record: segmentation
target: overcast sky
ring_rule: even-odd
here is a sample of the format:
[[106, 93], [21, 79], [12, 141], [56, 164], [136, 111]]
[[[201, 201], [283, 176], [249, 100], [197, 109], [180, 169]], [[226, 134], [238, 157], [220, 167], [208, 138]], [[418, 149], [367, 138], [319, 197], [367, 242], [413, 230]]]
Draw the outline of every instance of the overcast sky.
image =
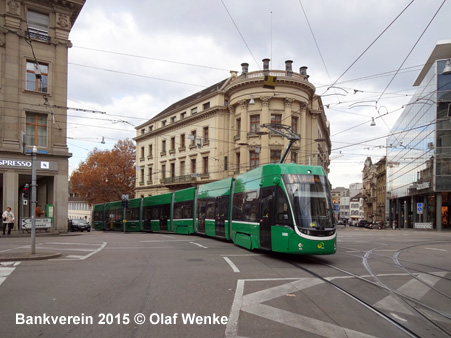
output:
[[[190, 0], [128, 0], [87, 0], [69, 36], [74, 46], [69, 50], [69, 68], [68, 107], [88, 109], [95, 112], [68, 111], [68, 144], [73, 156], [70, 160], [70, 171], [75, 170], [93, 148], [111, 149], [118, 140], [135, 137], [134, 127], [148, 120], [173, 103], [228, 77], [230, 70], [241, 71], [240, 63], [249, 62], [249, 72], [261, 69], [263, 58], [271, 58], [271, 69], [284, 69], [284, 60], [293, 60], [293, 70], [298, 71], [300, 66], [307, 66], [311, 81], [317, 88], [317, 94], [323, 94], [327, 117], [331, 124], [332, 153], [329, 179], [334, 187], [362, 181], [361, 173], [365, 159], [370, 156], [375, 163], [385, 154], [385, 137], [415, 91], [414, 81], [438, 41], [451, 39], [449, 17], [451, 2], [440, 0], [363, 0]], [[376, 118], [376, 127], [370, 127], [372, 117]], [[106, 144], [100, 144], [103, 136]]]

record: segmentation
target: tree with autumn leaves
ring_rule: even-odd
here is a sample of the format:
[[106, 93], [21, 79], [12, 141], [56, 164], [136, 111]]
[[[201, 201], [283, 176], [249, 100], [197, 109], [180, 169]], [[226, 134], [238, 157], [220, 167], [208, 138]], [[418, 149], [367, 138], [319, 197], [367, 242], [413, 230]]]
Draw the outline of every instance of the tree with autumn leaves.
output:
[[70, 180], [71, 190], [86, 201], [91, 205], [120, 200], [123, 194], [128, 194], [130, 198], [134, 197], [135, 180], [136, 180], [135, 174], [136, 148], [132, 140], [128, 139], [118, 141], [114, 146], [112, 150], [100, 150], [96, 148], [89, 154], [87, 159], [72, 173]]

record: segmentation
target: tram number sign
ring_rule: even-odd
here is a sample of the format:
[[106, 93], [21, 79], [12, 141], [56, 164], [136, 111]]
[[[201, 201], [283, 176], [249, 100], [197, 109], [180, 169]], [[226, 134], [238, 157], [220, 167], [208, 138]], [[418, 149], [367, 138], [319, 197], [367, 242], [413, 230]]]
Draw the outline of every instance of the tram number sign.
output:
[[423, 203], [417, 203], [417, 214], [423, 214]]

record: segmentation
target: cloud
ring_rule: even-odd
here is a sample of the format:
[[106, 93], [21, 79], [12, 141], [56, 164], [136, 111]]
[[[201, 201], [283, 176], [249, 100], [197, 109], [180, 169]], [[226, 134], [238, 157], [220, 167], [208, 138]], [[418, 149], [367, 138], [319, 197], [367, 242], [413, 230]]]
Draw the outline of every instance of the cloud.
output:
[[[118, 138], [135, 137], [135, 131], [129, 123], [137, 125], [157, 114], [173, 103], [229, 76], [229, 70], [241, 70], [240, 63], [249, 62], [251, 71], [259, 69], [263, 58], [272, 57], [272, 69], [284, 69], [284, 61], [291, 58], [295, 72], [302, 66], [307, 66], [311, 81], [322, 98], [331, 127], [333, 151], [332, 157], [342, 151], [341, 157], [332, 161], [330, 179], [334, 186], [344, 186], [361, 181], [361, 171], [366, 156], [372, 156], [375, 163], [384, 153], [385, 137], [413, 93], [412, 84], [438, 40], [449, 39], [447, 12], [451, 12], [451, 3], [446, 3], [429, 26], [430, 21], [443, 1], [437, 0], [410, 3], [386, 0], [350, 1], [342, 2], [329, 0], [313, 1], [227, 0], [217, 1], [201, 0], [190, 2], [177, 0], [155, 1], [128, 0], [87, 1], [71, 31], [71, 40], [74, 46], [69, 53], [69, 106], [91, 107], [106, 112], [105, 121], [76, 117], [69, 119], [69, 146], [75, 157], [71, 161], [71, 168], [94, 146], [112, 146]], [[106, 145], [79, 140], [87, 135], [106, 138]], [[326, 90], [344, 73], [333, 89]], [[372, 118], [377, 122], [375, 127], [369, 126]], [[384, 29], [388, 30], [374, 42]], [[117, 118], [128, 122], [113, 122]], [[399, 14], [398, 20], [388, 27]]]

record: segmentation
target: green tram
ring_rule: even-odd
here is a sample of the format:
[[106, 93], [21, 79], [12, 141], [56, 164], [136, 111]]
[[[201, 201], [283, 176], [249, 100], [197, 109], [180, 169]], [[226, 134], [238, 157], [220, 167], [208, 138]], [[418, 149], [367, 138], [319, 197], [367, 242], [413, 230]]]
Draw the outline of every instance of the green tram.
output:
[[[268, 164], [232, 178], [226, 179], [170, 193], [131, 200], [127, 209], [127, 216], [132, 215], [134, 226], [126, 226], [125, 231], [141, 231], [166, 232], [184, 234], [196, 234], [225, 239], [250, 250], [260, 249], [293, 254], [320, 255], [332, 254], [336, 252], [336, 241], [337, 237], [329, 183], [322, 167], [291, 164]], [[103, 213], [105, 230], [123, 230], [114, 226], [118, 220], [109, 221], [110, 214], [120, 202], [105, 203]], [[93, 211], [93, 220], [97, 220], [103, 208], [99, 205], [95, 205]], [[126, 224], [133, 222], [126, 219]], [[99, 229], [94, 222], [95, 230]]]

